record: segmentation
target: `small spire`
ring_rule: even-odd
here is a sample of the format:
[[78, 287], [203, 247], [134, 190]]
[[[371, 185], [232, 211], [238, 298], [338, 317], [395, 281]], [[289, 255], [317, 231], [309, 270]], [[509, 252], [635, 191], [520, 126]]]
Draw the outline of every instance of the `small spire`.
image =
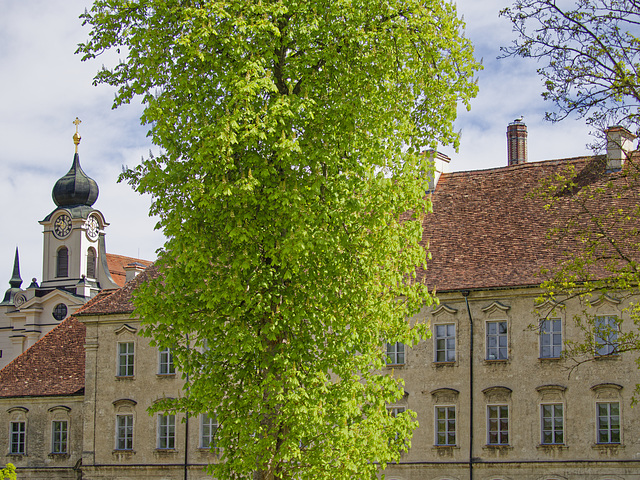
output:
[[74, 142], [75, 146], [75, 153], [78, 153], [78, 146], [80, 142], [81, 138], [81, 137], [78, 132], [78, 127], [81, 122], [81, 121], [77, 116], [73, 122], [72, 122], [76, 127], [76, 131], [73, 137]]
[[12, 277], [9, 283], [12, 288], [20, 288], [22, 281], [20, 274], [19, 261], [19, 257], [18, 246], [16, 248], [13, 271]]
[[13, 272], [11, 280], [9, 281], [10, 287], [5, 293], [3, 300], [0, 304], [2, 306], [14, 306], [14, 299], [15, 295], [21, 291], [20, 287], [22, 283], [22, 280], [20, 276], [19, 265], [19, 260], [18, 249], [16, 246], [16, 252], [15, 256]]

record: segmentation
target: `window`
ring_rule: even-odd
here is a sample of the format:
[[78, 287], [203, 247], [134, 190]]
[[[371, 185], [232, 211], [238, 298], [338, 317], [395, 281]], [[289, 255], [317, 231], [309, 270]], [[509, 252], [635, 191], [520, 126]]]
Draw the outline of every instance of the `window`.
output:
[[398, 415], [406, 411], [405, 407], [388, 407], [387, 410], [390, 416], [391, 415], [393, 417], [397, 417]]
[[541, 444], [564, 444], [563, 404], [561, 404], [543, 404], [541, 407]]
[[621, 443], [620, 417], [619, 402], [611, 402], [609, 403], [597, 403], [597, 422], [598, 426], [597, 439], [597, 443], [610, 444], [617, 444]]
[[87, 252], [87, 265], [86, 274], [87, 278], [96, 278], [96, 252], [94, 248], [90, 247]]
[[158, 449], [175, 449], [175, 415], [160, 415], [158, 418]]
[[20, 455], [24, 455], [26, 452], [26, 422], [19, 421], [21, 422], [11, 422], [10, 427], [10, 454]]
[[68, 277], [68, 250], [66, 247], [62, 247], [57, 251], [56, 273], [56, 277]]
[[456, 445], [456, 421], [455, 406], [448, 406], [446, 407], [436, 407], [436, 436], [435, 441], [436, 445], [449, 446]]
[[618, 335], [618, 327], [619, 323], [616, 316], [600, 316], [595, 318], [595, 334], [596, 354], [602, 356], [617, 354], [618, 344], [617, 345]]
[[488, 436], [487, 443], [490, 445], [509, 445], [509, 434], [508, 405], [493, 405], [487, 407], [488, 419]]
[[116, 450], [133, 450], [133, 415], [116, 415]]
[[210, 416], [207, 414], [201, 414], [201, 427], [200, 444], [200, 448], [208, 448], [216, 446], [215, 437], [218, 429], [218, 425], [217, 420], [215, 416]]
[[124, 377], [129, 376], [133, 376], [134, 372], [134, 342], [125, 342], [123, 343], [118, 343], [118, 376]]
[[455, 324], [443, 324], [435, 326], [435, 362], [455, 362]]
[[486, 360], [507, 360], [507, 321], [492, 321], [486, 323]]
[[54, 308], [52, 314], [55, 319], [59, 321], [63, 320], [67, 315], [68, 311], [68, 310], [67, 306], [63, 303], [58, 303]]
[[67, 445], [68, 425], [68, 421], [52, 421], [52, 454], [67, 454]]
[[540, 338], [540, 358], [557, 358], [561, 356], [562, 344], [561, 319], [550, 319], [541, 321]]
[[398, 342], [394, 343], [387, 343], [387, 364], [392, 365], [403, 365], [405, 362], [405, 351], [404, 344]]
[[168, 375], [175, 374], [175, 370], [172, 353], [170, 348], [160, 349], [159, 356], [159, 374], [164, 375]]

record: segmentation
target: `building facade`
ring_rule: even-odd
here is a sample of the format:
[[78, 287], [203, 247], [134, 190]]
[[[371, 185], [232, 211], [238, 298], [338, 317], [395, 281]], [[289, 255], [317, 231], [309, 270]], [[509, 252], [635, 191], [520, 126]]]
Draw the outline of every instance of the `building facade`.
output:
[[[623, 293], [593, 296], [589, 301], [574, 298], [558, 303], [540, 301], [544, 268], [552, 269], [580, 245], [575, 238], [553, 243], [546, 235], [550, 228], [574, 214], [569, 197], [545, 215], [543, 200], [532, 194], [540, 182], [571, 167], [591, 186], [624, 180], [624, 156], [619, 153], [625, 142], [615, 141], [609, 155], [527, 163], [525, 145], [513, 154], [519, 157], [505, 167], [471, 172], [440, 173], [431, 195], [435, 212], [425, 219], [424, 238], [433, 257], [419, 273], [421, 280], [438, 292], [439, 306], [426, 308], [411, 320], [429, 323], [432, 337], [410, 348], [400, 344], [387, 344], [388, 367], [385, 373], [405, 379], [405, 397], [388, 408], [398, 415], [408, 408], [416, 412], [419, 424], [407, 453], [384, 473], [394, 480], [557, 480], [582, 479], [605, 480], [640, 479], [640, 419], [631, 402], [640, 377], [633, 354], [617, 352], [618, 328], [630, 328], [627, 310], [631, 299]], [[0, 425], [8, 434], [0, 440], [0, 448], [18, 468], [19, 478], [150, 479], [205, 479], [205, 464], [219, 460], [215, 445], [216, 420], [205, 416], [148, 414], [148, 408], [162, 398], [182, 396], [184, 381], [174, 367], [170, 350], [159, 351], [143, 334], [130, 297], [138, 284], [156, 272], [153, 266], [118, 289], [101, 290], [0, 372]], [[573, 319], [585, 310], [611, 328], [592, 360], [574, 368], [574, 359], [562, 356], [566, 340], [579, 340], [584, 332]], [[637, 191], [616, 200], [637, 206]], [[526, 140], [526, 127], [520, 121], [513, 133]], [[614, 169], [607, 161], [622, 160]], [[616, 131], [629, 139], [628, 132]]]

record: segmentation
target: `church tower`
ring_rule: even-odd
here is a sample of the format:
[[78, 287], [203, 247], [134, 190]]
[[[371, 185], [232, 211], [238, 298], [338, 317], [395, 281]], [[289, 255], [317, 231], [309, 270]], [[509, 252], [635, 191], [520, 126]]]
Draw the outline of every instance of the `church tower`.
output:
[[70, 170], [54, 184], [52, 195], [56, 208], [39, 223], [43, 226], [43, 276], [40, 285], [34, 278], [26, 289], [22, 288], [18, 252], [16, 247], [13, 273], [9, 282], [10, 286], [0, 304], [0, 368], [2, 368], [76, 311], [101, 290], [121, 288], [131, 276], [151, 263], [140, 259], [106, 253], [104, 230], [108, 224], [100, 211], [93, 208], [99, 192], [97, 183], [86, 174], [81, 167], [78, 149], [80, 138], [78, 131], [80, 121], [77, 117], [74, 123], [77, 129], [74, 136], [75, 152]]
[[43, 258], [43, 274], [40, 288], [45, 289], [50, 288], [63, 289], [81, 297], [90, 297], [103, 288], [117, 288], [107, 269], [104, 236], [104, 229], [108, 224], [100, 211], [92, 208], [98, 197], [99, 191], [97, 183], [84, 172], [80, 164], [78, 148], [81, 138], [78, 132], [80, 120], [76, 118], [74, 122], [76, 129], [74, 136], [75, 152], [72, 165], [68, 173], [58, 180], [53, 187], [52, 197], [57, 208], [39, 223], [44, 227]]

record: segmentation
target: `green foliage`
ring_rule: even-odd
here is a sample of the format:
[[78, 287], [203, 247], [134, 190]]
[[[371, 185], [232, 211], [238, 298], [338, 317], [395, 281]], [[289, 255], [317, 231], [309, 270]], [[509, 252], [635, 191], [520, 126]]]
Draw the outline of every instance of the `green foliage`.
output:
[[7, 463], [5, 467], [4, 468], [0, 470], [0, 479], [5, 480], [15, 480], [17, 479], [16, 468], [12, 463]]
[[[640, 293], [640, 206], [637, 201], [640, 190], [640, 173], [637, 156], [628, 155], [623, 170], [618, 172], [606, 172], [605, 157], [597, 157], [582, 170], [569, 168], [544, 182], [536, 193], [546, 200], [546, 211], [558, 220], [548, 234], [554, 248], [564, 252], [554, 270], [543, 272], [548, 279], [541, 285], [546, 291], [541, 301], [550, 300], [561, 304], [571, 301], [583, 306], [574, 317], [575, 324], [583, 334], [580, 338], [568, 339], [564, 355], [573, 361], [574, 367], [603, 355], [616, 355], [631, 351], [640, 351], [640, 305], [638, 301]], [[603, 301], [621, 305], [621, 315], [616, 322], [602, 323], [602, 317], [595, 316], [593, 306]]]
[[[581, 172], [569, 169], [548, 180], [537, 193], [546, 200], [545, 209], [557, 219], [557, 225], [548, 233], [554, 249], [565, 253], [553, 271], [541, 272], [549, 279], [542, 284], [546, 292], [541, 301], [561, 302], [573, 300], [584, 306], [574, 320], [583, 335], [566, 343], [565, 356], [579, 364], [595, 359], [603, 347], [602, 339], [615, 338], [607, 350], [613, 354], [640, 350], [640, 307], [637, 300], [640, 290], [640, 206], [637, 201], [640, 190], [640, 174], [637, 156], [628, 154], [623, 171], [617, 173], [607, 172], [602, 158], [593, 162]], [[572, 8], [554, 0], [515, 0], [513, 7], [502, 10], [501, 15], [510, 20], [518, 37], [510, 47], [503, 48], [504, 55], [538, 59], [541, 65], [538, 71], [545, 81], [544, 98], [555, 103], [558, 111], [547, 113], [547, 119], [557, 121], [575, 113], [594, 126], [593, 134], [600, 139], [593, 147], [602, 147], [607, 127], [619, 124], [634, 132], [638, 127], [640, 100], [640, 4], [635, 0], [576, 0]], [[607, 296], [626, 305], [619, 323], [602, 327], [591, 306]]]
[[423, 218], [432, 209], [424, 194], [432, 171], [430, 159], [418, 153], [421, 147], [458, 142], [452, 126], [459, 100], [466, 104], [477, 91], [473, 76], [478, 68], [453, 6], [438, 0], [227, 1], [165, 0], [97, 0], [83, 20], [92, 27], [90, 39], [78, 49], [87, 60], [110, 48], [125, 52], [125, 60], [96, 74], [96, 82], [117, 86], [116, 107], [140, 95], [146, 107], [142, 118], [162, 153], [123, 175], [139, 192], [152, 194], [152, 210], [168, 240], [158, 262], [161, 276], [140, 287], [135, 300], [137, 311], [156, 345], [173, 348], [176, 364], [187, 380], [184, 397], [159, 403], [156, 409], [215, 415], [220, 424], [216, 441], [222, 460], [208, 468], [216, 478], [332, 478], [376, 478], [377, 471], [408, 448], [416, 414], [389, 415], [385, 407], [403, 395], [402, 380], [379, 374], [384, 364], [383, 343], [400, 341], [410, 345], [425, 337], [428, 328], [405, 320], [434, 300], [415, 278], [416, 267], [423, 264], [427, 254], [420, 244]]
[[544, 78], [546, 90], [543, 96], [558, 105], [558, 111], [547, 113], [547, 118], [556, 121], [575, 113], [584, 117], [600, 131], [611, 125], [620, 124], [632, 129], [638, 121], [638, 108], [640, 104], [640, 74], [638, 70], [640, 59], [640, 6], [636, 0], [576, 0], [573, 8], [564, 8], [568, 4], [550, 0], [516, 0], [511, 8], [504, 9], [501, 14], [512, 22], [518, 37], [510, 47], [502, 48], [506, 56], [513, 55], [536, 59], [542, 62], [537, 72]]

